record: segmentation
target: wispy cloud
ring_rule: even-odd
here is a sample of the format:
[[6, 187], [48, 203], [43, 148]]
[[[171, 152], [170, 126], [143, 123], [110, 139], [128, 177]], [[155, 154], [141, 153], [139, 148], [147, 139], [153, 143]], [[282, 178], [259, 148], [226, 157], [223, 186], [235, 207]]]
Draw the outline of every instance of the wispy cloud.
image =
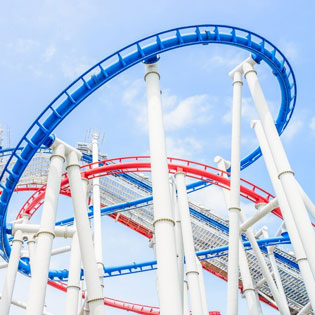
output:
[[299, 49], [296, 43], [296, 42], [283, 38], [280, 40], [280, 44], [279, 47], [281, 47], [281, 50], [288, 59], [290, 61], [296, 61], [298, 58], [299, 53]]
[[36, 48], [38, 48], [40, 45], [39, 41], [31, 39], [24, 39], [20, 38], [13, 42], [10, 42], [7, 44], [7, 48], [12, 52], [20, 54], [25, 54], [30, 52]]
[[[211, 98], [206, 94], [194, 95], [181, 100], [175, 95], [168, 90], [162, 95], [163, 115], [164, 125], [166, 131], [173, 131], [183, 129], [195, 124], [204, 124], [209, 122], [213, 119]], [[134, 118], [139, 127], [143, 130], [147, 130], [146, 96], [144, 79], [137, 79], [129, 84], [122, 95], [122, 103], [130, 109], [135, 112]]]
[[43, 58], [44, 62], [50, 62], [53, 57], [54, 56], [56, 52], [56, 48], [54, 44], [50, 44], [52, 45], [49, 45], [46, 49], [43, 54]]
[[164, 116], [164, 121], [166, 130], [177, 130], [189, 126], [193, 124], [203, 124], [211, 121], [213, 117], [213, 114], [211, 114], [211, 110], [212, 106], [210, 103], [210, 99], [208, 95], [204, 94], [202, 95], [195, 95], [187, 98], [181, 101], [177, 104], [175, 108], [168, 112]]
[[200, 140], [193, 137], [178, 138], [178, 136], [176, 139], [172, 137], [166, 137], [166, 145], [167, 155], [169, 156], [189, 159], [196, 155], [199, 151], [201, 151], [203, 146], [203, 142]]

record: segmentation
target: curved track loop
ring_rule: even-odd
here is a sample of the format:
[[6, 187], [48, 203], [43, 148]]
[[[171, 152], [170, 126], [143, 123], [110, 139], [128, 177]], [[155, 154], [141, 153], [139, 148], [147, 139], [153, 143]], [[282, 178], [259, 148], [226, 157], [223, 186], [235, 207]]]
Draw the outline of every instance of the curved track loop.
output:
[[[281, 107], [276, 122], [276, 126], [280, 135], [288, 123], [293, 113], [296, 100], [296, 83], [292, 68], [283, 54], [270, 42], [257, 34], [240, 28], [223, 25], [213, 25], [198, 25], [178, 28], [159, 33], [131, 44], [111, 55], [98, 63], [82, 75], [56, 97], [44, 110], [26, 132], [11, 155], [0, 177], [0, 185], [3, 190], [0, 201], [0, 248], [4, 253], [4, 258], [8, 259], [10, 251], [5, 229], [7, 208], [14, 189], [28, 164], [41, 145], [45, 144], [49, 146], [51, 142], [49, 135], [80, 103], [104, 84], [122, 72], [140, 62], [152, 58], [156, 58], [156, 55], [166, 51], [192, 45], [217, 43], [241, 48], [250, 51], [257, 63], [263, 60], [267, 63], [278, 80], [281, 92]], [[241, 164], [243, 169], [254, 162], [262, 153], [257, 149], [252, 153], [243, 159]], [[17, 153], [20, 147], [24, 147], [21, 153]]]

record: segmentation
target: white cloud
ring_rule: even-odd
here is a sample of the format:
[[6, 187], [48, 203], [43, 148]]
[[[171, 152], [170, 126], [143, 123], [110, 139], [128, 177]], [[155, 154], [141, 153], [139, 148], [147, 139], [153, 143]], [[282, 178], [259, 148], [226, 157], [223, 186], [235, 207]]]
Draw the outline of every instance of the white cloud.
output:
[[[213, 117], [211, 110], [213, 107], [210, 102], [210, 97], [205, 94], [191, 96], [179, 101], [177, 95], [171, 94], [169, 90], [166, 90], [162, 95], [163, 117], [165, 130], [170, 131], [178, 130], [194, 124], [204, 124], [210, 122]], [[133, 116], [138, 126], [143, 130], [147, 130], [146, 93], [144, 79], [138, 79], [128, 84], [122, 95], [122, 103], [129, 108], [131, 108], [135, 114]]]
[[189, 159], [202, 149], [203, 145], [202, 141], [193, 137], [178, 138], [178, 136], [176, 139], [172, 137], [166, 137], [166, 147], [167, 155], [172, 157], [183, 158]]
[[304, 124], [302, 120], [293, 118], [288, 125], [283, 133], [283, 134], [282, 138], [288, 141], [292, 140], [300, 131], [302, 128]]
[[43, 55], [43, 59], [45, 62], [49, 62], [53, 57], [55, 55], [56, 49], [55, 45], [51, 44], [45, 51]]
[[211, 186], [197, 191], [189, 195], [189, 199], [198, 205], [203, 205], [213, 213], [218, 216], [224, 219], [227, 219], [228, 215], [228, 211], [226, 206], [225, 203], [223, 191], [221, 187], [218, 187], [213, 185]]
[[281, 47], [281, 49], [285, 56], [288, 58], [289, 62], [292, 61], [296, 61], [298, 57], [299, 53], [299, 51], [298, 47], [294, 41], [292, 41], [285, 39], [281, 39], [279, 47]]
[[87, 70], [91, 67], [91, 65], [87, 65], [89, 64], [82, 60], [72, 60], [71, 58], [67, 58], [67, 61], [64, 62], [61, 67], [62, 72], [65, 78], [72, 80], [76, 79], [76, 78]]
[[16, 53], [23, 54], [27, 53], [40, 46], [39, 42], [35, 40], [29, 39], [20, 39], [22, 38], [18, 39], [14, 42], [12, 42], [8, 43], [7, 47], [11, 50], [12, 50]]
[[187, 127], [192, 124], [203, 124], [211, 121], [213, 116], [210, 114], [210, 110], [212, 107], [210, 103], [209, 96], [205, 94], [201, 95], [195, 95], [187, 98], [179, 102], [177, 106], [169, 112], [164, 113], [164, 122], [166, 130], [176, 130]]
[[235, 54], [232, 54], [229, 50], [229, 52], [224, 54], [224, 55], [217, 54], [210, 57], [205, 63], [205, 68], [208, 69], [212, 69], [215, 67], [223, 67], [228, 68], [231, 70], [241, 63], [245, 59], [244, 57], [244, 53], [240, 52]]
[[311, 130], [311, 131], [315, 132], [315, 117], [314, 115], [311, 119], [310, 124], [309, 122], [309, 127]]

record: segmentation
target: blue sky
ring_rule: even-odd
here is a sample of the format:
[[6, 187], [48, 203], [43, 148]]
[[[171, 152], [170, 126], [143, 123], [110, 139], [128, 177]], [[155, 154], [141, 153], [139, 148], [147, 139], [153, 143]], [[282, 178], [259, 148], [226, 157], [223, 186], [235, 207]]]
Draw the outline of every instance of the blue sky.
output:
[[[68, 1], [20, 1], [0, 2], [0, 67], [1, 123], [9, 126], [11, 133], [11, 145], [16, 144], [28, 127], [46, 105], [81, 73], [108, 55], [134, 41], [157, 32], [179, 26], [209, 23], [226, 24], [245, 28], [261, 35], [268, 39], [286, 55], [295, 72], [298, 89], [297, 105], [291, 122], [282, 138], [292, 166], [301, 184], [314, 201], [315, 195], [311, 185], [315, 172], [312, 166], [315, 155], [312, 144], [315, 139], [315, 125], [313, 64], [314, 46], [312, 41], [314, 25], [314, 3], [310, 1], [297, 2], [289, 1], [151, 1]], [[249, 54], [234, 48], [210, 45], [186, 48], [163, 54], [159, 63], [165, 122], [167, 150], [169, 155], [200, 161], [213, 165], [213, 159], [217, 154], [229, 159], [230, 151], [231, 108], [232, 88], [228, 72]], [[144, 69], [140, 64], [116, 78], [93, 95], [77, 108], [56, 131], [57, 136], [72, 144], [84, 140], [88, 128], [96, 128], [106, 135], [101, 149], [111, 157], [149, 154], [146, 119]], [[151, 259], [153, 255], [144, 238], [104, 218], [106, 263], [110, 265]], [[107, 280], [105, 290], [108, 296], [156, 306], [154, 273]], [[253, 131], [249, 127], [250, 120], [257, 118], [246, 84], [244, 84], [242, 153], [243, 157], [257, 146]], [[278, 112], [280, 97], [278, 84], [266, 66], [262, 64], [257, 69], [265, 94], [274, 115]], [[209, 309], [225, 311], [226, 293], [226, 284], [206, 273]], [[241, 176], [272, 192], [262, 158], [244, 171]], [[222, 216], [226, 216], [222, 198], [215, 188], [190, 197], [195, 201], [206, 205]], [[64, 300], [60, 294], [50, 290], [47, 300], [48, 309], [58, 314], [62, 313], [53, 299]], [[279, 221], [271, 217], [266, 221], [272, 232], [276, 229]], [[241, 315], [247, 312], [245, 302], [241, 300]], [[111, 314], [124, 314], [123, 311], [107, 310]], [[265, 314], [275, 314], [270, 308], [265, 307]], [[24, 194], [20, 196], [15, 204], [23, 203]], [[28, 281], [19, 278], [26, 289]], [[253, 211], [244, 201], [243, 208]]]

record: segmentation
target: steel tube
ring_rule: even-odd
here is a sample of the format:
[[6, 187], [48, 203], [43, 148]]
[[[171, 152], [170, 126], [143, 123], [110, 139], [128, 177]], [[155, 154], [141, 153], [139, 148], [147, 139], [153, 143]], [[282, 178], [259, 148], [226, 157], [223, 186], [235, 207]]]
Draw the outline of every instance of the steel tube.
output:
[[77, 315], [78, 311], [79, 302], [79, 295], [81, 287], [80, 286], [81, 264], [81, 258], [79, 242], [78, 238], [77, 233], [75, 233], [72, 241], [69, 270], [69, 275], [67, 287], [66, 306], [66, 310], [65, 314], [70, 315]]
[[[254, 287], [246, 255], [243, 245], [240, 239], [239, 252], [241, 277], [243, 282], [243, 291], [246, 299], [250, 314], [261, 314], [261, 306], [258, 297], [257, 293], [252, 288]], [[218, 169], [225, 171], [230, 165], [221, 157], [217, 156], [214, 160], [217, 164]], [[223, 189], [224, 198], [227, 209], [228, 208], [230, 195], [226, 189]], [[223, 172], [223, 177], [228, 178], [227, 174]]]
[[239, 221], [240, 205], [240, 151], [241, 129], [241, 114], [242, 84], [242, 77], [240, 72], [235, 72], [233, 76], [233, 97], [232, 120], [232, 130], [231, 153], [231, 174], [229, 206], [228, 205], [229, 215], [229, 241], [228, 264], [228, 277], [227, 300], [227, 315], [234, 315], [238, 314], [238, 292], [239, 270], [239, 243], [240, 225]]
[[189, 209], [187, 195], [185, 180], [185, 174], [182, 172], [177, 172], [175, 175], [177, 191], [178, 195], [178, 203], [182, 226], [182, 231], [184, 248], [186, 267], [186, 275], [189, 288], [189, 292], [192, 311], [192, 314], [201, 315], [203, 314], [202, 299], [200, 288], [200, 281], [198, 267], [196, 261], [195, 249], [193, 239], [193, 234], [191, 224], [190, 214]]
[[162, 315], [172, 314], [173, 315], [182, 315], [181, 298], [181, 292], [178, 280], [178, 269], [176, 253], [176, 246], [174, 225], [174, 221], [172, 218], [172, 214], [167, 161], [162, 113], [162, 108], [159, 83], [159, 75], [156, 64], [145, 64], [146, 72], [145, 76], [147, 95], [149, 137], [151, 161], [152, 177], [152, 184], [154, 204], [153, 206], [154, 212], [154, 229], [156, 241], [157, 273], [159, 298], [160, 302], [160, 311]]
[[53, 240], [55, 236], [54, 232], [55, 230], [56, 211], [59, 198], [60, 185], [63, 166], [65, 159], [65, 145], [61, 144], [54, 147], [49, 168], [47, 184], [39, 232], [38, 232], [36, 248], [32, 266], [32, 276], [31, 280], [26, 315], [42, 315], [44, 308], [45, 298], [49, 268]]
[[[21, 225], [21, 230], [25, 233], [35, 234], [35, 238], [37, 235], [42, 233], [41, 230], [42, 229], [41, 225], [35, 224], [19, 224], [17, 223], [13, 225], [13, 230], [12, 228], [13, 233], [13, 235], [18, 228], [19, 230], [19, 225]], [[55, 226], [53, 230], [52, 228], [52, 233], [53, 233], [55, 237], [71, 238], [76, 231], [72, 226]], [[51, 250], [54, 251], [54, 249]]]
[[175, 224], [175, 230], [176, 246], [177, 254], [178, 268], [179, 280], [179, 284], [181, 291], [181, 299], [182, 307], [184, 307], [183, 301], [184, 299], [183, 295], [185, 290], [184, 285], [184, 254], [182, 229], [181, 225], [181, 221], [176, 193], [176, 184], [174, 180], [174, 178], [172, 178], [171, 185], [171, 193], [173, 210], [174, 214]]
[[101, 315], [105, 314], [105, 310], [103, 300], [102, 288], [99, 281], [99, 277], [96, 262], [96, 260], [91, 231], [87, 212], [86, 196], [81, 177], [79, 160], [78, 157], [77, 152], [73, 151], [67, 155], [67, 169], [73, 204], [76, 225], [82, 261], [85, 274], [85, 278], [88, 294], [88, 302], [90, 310], [93, 315]]
[[280, 180], [285, 195], [293, 216], [296, 226], [298, 232], [305, 251], [314, 277], [315, 277], [315, 253], [314, 249], [315, 239], [315, 233], [303, 201], [296, 183], [296, 180], [290, 166], [287, 156], [283, 147], [277, 130], [275, 126], [274, 122], [258, 80], [257, 75], [251, 64], [246, 63], [243, 65], [244, 75], [247, 80], [250, 91], [259, 117], [261, 121], [261, 124], [277, 170], [277, 175]]
[[242, 223], [240, 227], [241, 231], [245, 231], [250, 227], [256, 223], [266, 215], [278, 207], [278, 202], [276, 198], [275, 198], [267, 204], [260, 208], [258, 212], [249, 219], [246, 220], [246, 222]]
[[[279, 293], [282, 299], [286, 304], [287, 302], [286, 296], [285, 294], [282, 283], [280, 275], [275, 258], [273, 251], [274, 251], [274, 246], [272, 246], [267, 248], [268, 256], [270, 261], [274, 276], [277, 286]], [[268, 229], [266, 226], [263, 230], [263, 237], [265, 238], [269, 238]]]
[[[101, 285], [103, 286], [104, 276], [104, 272], [102, 242], [102, 233], [101, 214], [100, 207], [101, 203], [100, 198], [100, 188], [99, 177], [97, 177], [92, 179], [92, 192], [93, 192], [92, 196], [93, 200], [94, 228], [94, 243], [96, 259], [99, 276]], [[92, 163], [98, 162], [99, 158], [98, 157], [99, 153], [98, 146], [98, 134], [94, 133], [92, 137]], [[93, 164], [91, 168], [97, 168], [99, 164]]]
[[9, 314], [14, 288], [19, 261], [20, 259], [21, 251], [23, 244], [23, 232], [19, 230], [15, 234], [12, 244], [10, 257], [3, 287], [1, 300], [0, 303], [0, 314], [4, 315]]
[[196, 256], [196, 262], [199, 274], [199, 280], [201, 296], [202, 306], [203, 311], [203, 315], [209, 315], [207, 300], [206, 292], [206, 288], [204, 278], [202, 265], [198, 258]]
[[295, 224], [295, 221], [291, 212], [287, 199], [280, 182], [277, 176], [277, 170], [268, 144], [262, 127], [260, 121], [255, 121], [251, 124], [254, 129], [261, 148], [269, 176], [271, 180], [273, 188], [277, 196], [279, 203], [286, 227], [290, 236], [291, 241], [296, 257], [297, 262], [299, 266], [305, 285], [308, 295], [312, 304], [313, 309], [315, 309], [315, 283], [313, 275], [308, 261], [306, 256], [305, 251]]

